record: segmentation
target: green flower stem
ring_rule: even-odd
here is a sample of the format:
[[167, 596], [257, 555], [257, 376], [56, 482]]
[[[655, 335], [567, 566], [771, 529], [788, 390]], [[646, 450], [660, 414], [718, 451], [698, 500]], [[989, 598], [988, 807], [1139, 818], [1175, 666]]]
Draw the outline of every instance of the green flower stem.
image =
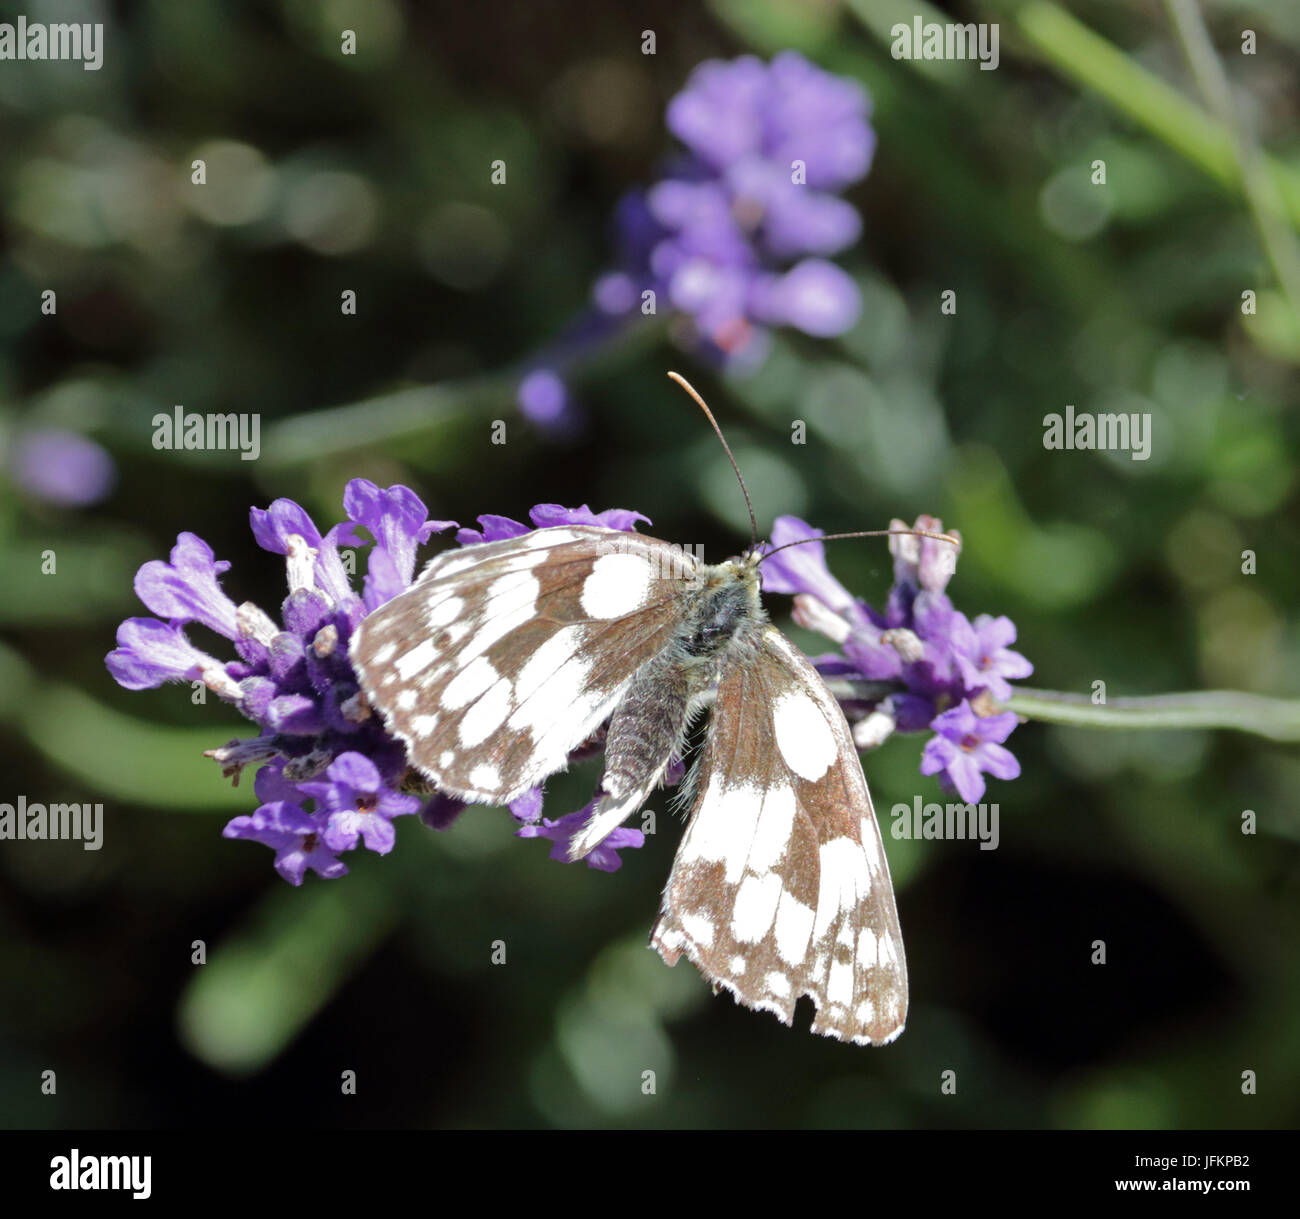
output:
[[1261, 239], [1278, 281], [1289, 300], [1293, 310], [1300, 318], [1300, 249], [1286, 222], [1285, 212], [1274, 177], [1269, 173], [1261, 151], [1248, 128], [1243, 124], [1233, 99], [1226, 73], [1209, 35], [1195, 0], [1166, 0], [1174, 26], [1203, 97], [1230, 134], [1244, 192]]
[[1094, 704], [1087, 695], [1049, 691], [1017, 689], [1005, 707], [1030, 720], [1104, 729], [1228, 729], [1252, 733], [1277, 741], [1300, 742], [1300, 700], [1273, 698], [1233, 691], [1204, 691], [1143, 697], [1110, 698], [1103, 704]]
[[[1225, 187], [1240, 191], [1246, 187], [1230, 127], [1211, 116], [1169, 84], [1142, 67], [1059, 6], [1046, 0], [1031, 0], [1014, 11], [1014, 22], [1021, 36], [1063, 75], [1096, 92]], [[1300, 172], [1271, 158], [1263, 158], [1264, 170], [1291, 224], [1300, 228]]]
[[[1108, 698], [1104, 704], [1094, 704], [1089, 695], [1019, 688], [1002, 707], [1028, 720], [1107, 730], [1133, 730], [1228, 729], [1247, 732], [1278, 741], [1300, 742], [1300, 700], [1280, 699], [1232, 691], [1204, 691], [1143, 697]], [[844, 678], [827, 679], [827, 686], [838, 700], [876, 701], [899, 688], [891, 684]]]
[[[514, 392], [527, 367], [521, 366], [455, 382], [405, 388], [358, 402], [296, 414], [281, 420], [267, 429], [262, 448], [262, 465], [272, 468], [303, 466], [334, 456], [355, 453], [360, 447], [409, 440], [469, 417], [489, 417], [495, 412], [507, 418], [518, 418]], [[582, 348], [577, 356], [567, 356], [548, 363], [565, 381], [599, 374], [662, 342], [666, 329], [663, 316], [633, 322], [612, 335]]]
[[497, 374], [453, 383], [408, 388], [350, 404], [297, 414], [282, 420], [270, 427], [263, 445], [262, 464], [274, 468], [307, 465], [335, 455], [353, 453], [362, 445], [401, 441], [430, 432], [438, 426], [493, 408], [502, 411], [513, 410], [512, 393], [516, 379]]
[[[1177, 89], [1143, 67], [1051, 0], [1002, 0], [991, 7], [1007, 12], [1020, 38], [1060, 74], [1093, 91], [1226, 188], [1269, 200], [1273, 200], [1292, 226], [1300, 229], [1300, 174], [1293, 166], [1260, 154], [1259, 173], [1268, 179], [1264, 187], [1245, 180], [1232, 127], [1207, 113]], [[890, 46], [894, 23], [910, 24], [915, 14], [927, 22], [946, 23], [948, 15], [918, 0], [847, 0], [847, 7], [882, 44]], [[903, 62], [910, 68], [940, 83], [958, 86], [970, 78], [970, 65], [938, 60], [911, 59]], [[1003, 53], [1015, 50], [1008, 44]]]

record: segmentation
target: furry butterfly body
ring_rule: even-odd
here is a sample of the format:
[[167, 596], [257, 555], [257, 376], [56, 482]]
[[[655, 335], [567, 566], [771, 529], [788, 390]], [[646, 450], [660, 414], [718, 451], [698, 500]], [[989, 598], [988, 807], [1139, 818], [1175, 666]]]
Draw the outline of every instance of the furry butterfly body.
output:
[[468, 800], [504, 804], [566, 766], [569, 755], [604, 726], [606, 764], [595, 809], [570, 846], [574, 858], [587, 854], [643, 804], [684, 748], [691, 724], [712, 697], [708, 734], [690, 782], [691, 816], [673, 864], [650, 942], [671, 966], [684, 952], [712, 982], [748, 1006], [773, 1012], [789, 1024], [799, 995], [809, 995], [817, 1008], [812, 1030], [859, 1044], [884, 1044], [902, 1031], [907, 1005], [906, 967], [888, 867], [866, 785], [843, 713], [812, 665], [768, 620], [759, 599], [759, 554], [709, 566], [663, 540], [592, 526], [561, 526], [434, 557], [413, 587], [364, 619], [351, 651], [367, 697], [408, 750], [409, 762], [440, 788]]

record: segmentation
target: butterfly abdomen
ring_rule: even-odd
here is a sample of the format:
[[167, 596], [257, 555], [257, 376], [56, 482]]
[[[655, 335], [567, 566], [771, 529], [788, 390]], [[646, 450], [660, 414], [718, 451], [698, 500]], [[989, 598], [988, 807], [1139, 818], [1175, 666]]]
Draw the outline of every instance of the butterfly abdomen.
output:
[[728, 563], [715, 568], [704, 568], [684, 596], [684, 613], [670, 645], [642, 666], [611, 719], [606, 746], [605, 792], [616, 796], [644, 786], [649, 778], [656, 782], [672, 758], [682, 752], [695, 700], [715, 683], [720, 662], [764, 621], [751, 580]]
[[657, 779], [679, 745], [686, 730], [692, 692], [691, 682], [684, 667], [661, 654], [645, 664], [637, 673], [630, 688], [611, 719], [606, 741], [603, 788], [606, 793], [617, 796], [642, 785], [652, 775]]

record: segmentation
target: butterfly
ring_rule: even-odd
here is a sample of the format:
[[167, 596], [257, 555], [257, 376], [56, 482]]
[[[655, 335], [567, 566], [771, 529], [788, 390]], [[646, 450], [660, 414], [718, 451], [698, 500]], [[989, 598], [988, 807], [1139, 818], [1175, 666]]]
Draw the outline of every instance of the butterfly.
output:
[[349, 650], [367, 699], [406, 748], [411, 764], [439, 789], [468, 801], [504, 805], [566, 767], [570, 754], [604, 727], [605, 768], [592, 814], [570, 841], [570, 857], [581, 859], [642, 806], [686, 747], [692, 722], [711, 701], [708, 728], [695, 769], [684, 787], [692, 806], [649, 941], [670, 967], [684, 953], [714, 986], [730, 991], [740, 1004], [773, 1013], [789, 1026], [799, 996], [810, 996], [816, 1008], [811, 1031], [858, 1044], [885, 1044], [903, 1031], [908, 1001], [906, 962], [889, 869], [866, 781], [843, 712], [811, 662], [768, 620], [760, 599], [762, 547], [720, 564], [706, 565], [687, 549], [647, 536], [593, 525], [544, 527], [511, 539], [472, 545], [433, 557], [412, 587], [364, 618]]

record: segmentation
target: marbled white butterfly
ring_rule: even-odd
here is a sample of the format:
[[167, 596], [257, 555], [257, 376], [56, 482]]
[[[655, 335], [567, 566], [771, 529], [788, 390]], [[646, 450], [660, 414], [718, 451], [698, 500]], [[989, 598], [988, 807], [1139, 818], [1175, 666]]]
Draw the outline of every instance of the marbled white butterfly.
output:
[[565, 767], [570, 754], [607, 724], [599, 804], [570, 845], [573, 859], [585, 855], [642, 806], [684, 746], [692, 719], [715, 690], [706, 740], [687, 790], [693, 803], [650, 940], [669, 966], [684, 952], [715, 986], [791, 1025], [796, 1000], [807, 994], [818, 1008], [811, 1030], [857, 1044], [887, 1044], [903, 1030], [908, 1000], [906, 964], [889, 871], [865, 778], [843, 712], [811, 663], [768, 621], [759, 597], [761, 548], [719, 565], [703, 565], [687, 550], [653, 538], [594, 526], [558, 526], [433, 557], [412, 587], [364, 619], [350, 651], [367, 697], [408, 751], [410, 763], [441, 789], [469, 801], [503, 805]]

